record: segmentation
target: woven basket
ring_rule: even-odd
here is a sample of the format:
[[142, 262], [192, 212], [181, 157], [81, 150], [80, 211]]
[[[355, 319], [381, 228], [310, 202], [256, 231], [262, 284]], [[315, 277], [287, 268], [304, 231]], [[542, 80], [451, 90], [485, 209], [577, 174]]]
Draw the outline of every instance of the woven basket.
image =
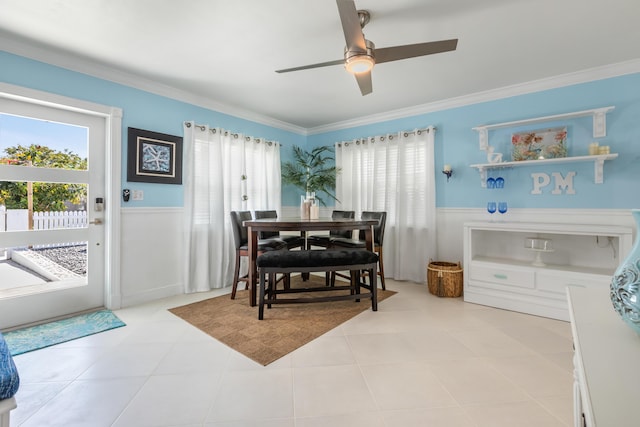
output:
[[427, 268], [428, 289], [431, 294], [441, 297], [461, 297], [463, 288], [463, 270], [459, 263], [442, 262], [436, 261], [431, 261]]

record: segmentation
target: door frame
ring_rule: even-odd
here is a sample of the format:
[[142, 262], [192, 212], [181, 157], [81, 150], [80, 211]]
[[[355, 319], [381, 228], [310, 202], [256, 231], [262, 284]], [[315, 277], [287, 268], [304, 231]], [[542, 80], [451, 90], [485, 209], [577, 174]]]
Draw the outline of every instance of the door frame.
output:
[[121, 203], [120, 199], [121, 185], [122, 109], [76, 99], [41, 91], [0, 82], [0, 97], [41, 105], [102, 117], [105, 121], [105, 147], [104, 151], [105, 167], [105, 220], [104, 299], [105, 307], [111, 309], [121, 309], [122, 296], [120, 274], [120, 226], [121, 218], [120, 213]]

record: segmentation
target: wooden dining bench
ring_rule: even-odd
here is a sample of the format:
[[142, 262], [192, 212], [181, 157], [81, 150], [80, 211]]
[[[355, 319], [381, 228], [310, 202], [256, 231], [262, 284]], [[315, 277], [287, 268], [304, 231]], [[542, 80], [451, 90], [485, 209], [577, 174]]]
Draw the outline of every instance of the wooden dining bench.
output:
[[[265, 253], [257, 257], [256, 263], [259, 275], [259, 310], [258, 317], [261, 321], [264, 316], [264, 306], [271, 308], [271, 304], [285, 304], [319, 302], [345, 300], [353, 300], [357, 302], [364, 298], [370, 298], [372, 311], [377, 311], [377, 287], [376, 278], [378, 255], [372, 252], [364, 250], [301, 250], [299, 251], [281, 251]], [[281, 274], [344, 271], [351, 271], [349, 286], [286, 287], [278, 290], [275, 285], [275, 274]], [[296, 298], [277, 298], [278, 294], [301, 293], [301, 292], [313, 294], [314, 296], [307, 296]], [[315, 296], [316, 292], [350, 290], [348, 294], [337, 294]], [[369, 284], [361, 282], [360, 272], [364, 270], [368, 272], [372, 279]], [[360, 288], [365, 288], [369, 292], [362, 293]]]

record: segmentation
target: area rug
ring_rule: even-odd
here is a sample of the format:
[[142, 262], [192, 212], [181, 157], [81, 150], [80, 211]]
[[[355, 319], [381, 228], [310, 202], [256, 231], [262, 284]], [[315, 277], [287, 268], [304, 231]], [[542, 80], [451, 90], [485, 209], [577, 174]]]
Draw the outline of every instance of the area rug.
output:
[[94, 312], [88, 313], [48, 323], [7, 332], [3, 334], [9, 348], [12, 356], [14, 356], [87, 336], [106, 331], [112, 329], [121, 327], [126, 325], [118, 317], [109, 310], [101, 310]]
[[[240, 353], [265, 366], [338, 326], [365, 310], [371, 310], [371, 299], [363, 299], [359, 302], [349, 301], [341, 301], [295, 304], [273, 305], [271, 309], [265, 308], [264, 320], [258, 320], [258, 307], [249, 307], [249, 290], [237, 292], [235, 300], [231, 300], [229, 294], [170, 309], [169, 311]], [[312, 277], [309, 282], [305, 282], [304, 286], [323, 286], [324, 278]], [[382, 301], [397, 292], [378, 289], [378, 301]], [[301, 280], [297, 277], [293, 277], [291, 287], [300, 286]], [[293, 294], [293, 298], [305, 294]], [[286, 298], [285, 294], [277, 298]]]

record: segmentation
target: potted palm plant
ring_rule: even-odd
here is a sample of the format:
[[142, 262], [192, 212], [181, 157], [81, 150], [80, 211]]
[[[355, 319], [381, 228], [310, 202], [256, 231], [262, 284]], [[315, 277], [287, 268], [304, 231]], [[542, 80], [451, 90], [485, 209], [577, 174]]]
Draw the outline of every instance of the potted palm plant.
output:
[[283, 183], [292, 185], [300, 189], [306, 193], [315, 193], [315, 199], [324, 206], [327, 206], [320, 194], [325, 194], [337, 201], [339, 201], [334, 194], [337, 175], [341, 170], [335, 166], [332, 147], [326, 146], [315, 147], [311, 151], [307, 151], [297, 146], [293, 146], [293, 152], [294, 160], [290, 162], [285, 162], [282, 166], [282, 179]]

